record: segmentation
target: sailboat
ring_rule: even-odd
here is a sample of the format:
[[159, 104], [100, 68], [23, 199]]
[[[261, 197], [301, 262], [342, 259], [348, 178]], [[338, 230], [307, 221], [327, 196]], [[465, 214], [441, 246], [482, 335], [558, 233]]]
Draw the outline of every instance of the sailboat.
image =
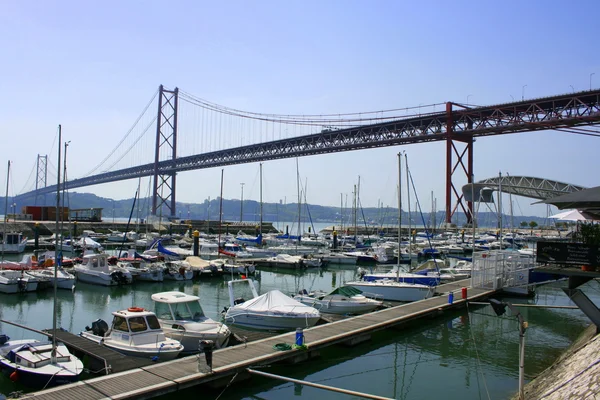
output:
[[10, 238], [13, 233], [7, 233], [7, 225], [8, 197], [9, 186], [10, 168], [11, 162], [8, 160], [7, 180], [6, 187], [4, 219], [2, 240], [1, 243], [1, 253], [2, 259], [0, 263], [0, 293], [12, 293], [34, 291], [37, 289], [38, 283], [37, 279], [28, 275], [24, 274], [23, 269], [19, 263], [14, 263], [4, 260], [4, 255], [11, 249]]
[[[363, 280], [359, 281], [345, 283], [344, 286], [350, 286], [366, 293], [370, 293], [382, 296], [385, 300], [402, 301], [415, 301], [424, 299], [433, 296], [435, 290], [433, 286], [439, 284], [439, 279], [404, 272], [400, 272], [400, 264], [399, 261], [396, 270], [383, 274], [368, 274], [363, 276]], [[398, 246], [400, 249], [401, 241], [401, 152], [398, 155], [398, 175], [399, 179], [398, 190]], [[419, 282], [425, 282], [428, 284], [422, 284]]]
[[[26, 386], [34, 388], [42, 388], [77, 381], [83, 369], [83, 363], [78, 358], [71, 354], [65, 345], [56, 341], [57, 319], [57, 273], [60, 261], [55, 262], [55, 276], [53, 292], [53, 316], [52, 341], [42, 342], [34, 339], [16, 340], [12, 341], [6, 336], [0, 336], [0, 367], [8, 372], [13, 380], [17, 380]], [[60, 168], [61, 150], [59, 144], [58, 153], [58, 161], [57, 210], [60, 204]], [[56, 230], [59, 231], [59, 224], [58, 213], [56, 213]], [[61, 144], [61, 127], [59, 124], [58, 143]], [[60, 260], [57, 248], [55, 259]]]

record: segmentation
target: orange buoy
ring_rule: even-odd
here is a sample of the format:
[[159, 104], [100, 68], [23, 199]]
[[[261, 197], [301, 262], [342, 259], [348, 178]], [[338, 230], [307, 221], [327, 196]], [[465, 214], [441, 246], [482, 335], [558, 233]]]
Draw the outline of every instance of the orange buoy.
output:
[[144, 309], [140, 307], [129, 307], [127, 310], [130, 312], [140, 312], [144, 311]]
[[13, 382], [17, 382], [19, 378], [17, 371], [15, 369], [9, 376], [10, 380]]

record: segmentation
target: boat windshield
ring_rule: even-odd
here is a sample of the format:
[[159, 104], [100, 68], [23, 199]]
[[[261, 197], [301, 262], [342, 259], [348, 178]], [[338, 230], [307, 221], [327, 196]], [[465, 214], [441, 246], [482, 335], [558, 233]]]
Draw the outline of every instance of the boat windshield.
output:
[[159, 322], [156, 316], [154, 315], [148, 315], [146, 318], [150, 329], [161, 329]]
[[129, 324], [131, 332], [141, 332], [147, 330], [146, 319], [142, 316], [138, 317], [133, 317], [129, 318]]
[[204, 315], [203, 311], [198, 301], [192, 301], [190, 302], [171, 304], [172, 310], [176, 320], [188, 320], [199, 321]]

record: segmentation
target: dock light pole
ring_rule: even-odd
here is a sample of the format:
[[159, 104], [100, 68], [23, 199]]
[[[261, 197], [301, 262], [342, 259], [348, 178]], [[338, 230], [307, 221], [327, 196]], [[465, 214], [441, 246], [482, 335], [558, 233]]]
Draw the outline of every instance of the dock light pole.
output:
[[524, 99], [524, 93], [525, 89], [528, 85], [526, 84], [522, 86], [522, 102]]
[[590, 92], [592, 89], [592, 76], [595, 75], [595, 72], [591, 72], [593, 73], [590, 73], [589, 79], [590, 83]]
[[524, 371], [525, 349], [525, 332], [528, 327], [528, 323], [524, 319], [522, 315], [515, 306], [507, 302], [501, 302], [495, 299], [490, 299], [489, 302], [497, 316], [500, 316], [504, 314], [508, 305], [513, 315], [518, 319], [519, 325], [519, 399], [524, 400]]
[[469, 103], [469, 98], [470, 96], [471, 98], [472, 94], [468, 94], [470, 95], [467, 95], [467, 100], [466, 104], [468, 107]]
[[241, 195], [240, 212], [240, 222], [243, 222], [243, 190], [245, 183], [240, 183], [241, 187]]

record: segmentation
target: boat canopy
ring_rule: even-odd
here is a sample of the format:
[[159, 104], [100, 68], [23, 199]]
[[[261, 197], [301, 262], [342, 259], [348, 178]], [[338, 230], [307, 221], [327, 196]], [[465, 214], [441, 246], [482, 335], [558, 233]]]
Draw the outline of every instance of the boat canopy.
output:
[[362, 291], [354, 287], [350, 286], [343, 286], [337, 288], [328, 294], [331, 295], [339, 295], [349, 297], [357, 296], [358, 295], [362, 295]]
[[271, 291], [236, 306], [236, 308], [260, 312], [271, 311], [287, 313], [291, 312], [304, 314], [307, 313], [318, 315], [320, 313], [315, 308], [305, 305], [291, 298], [278, 290], [271, 290]]

